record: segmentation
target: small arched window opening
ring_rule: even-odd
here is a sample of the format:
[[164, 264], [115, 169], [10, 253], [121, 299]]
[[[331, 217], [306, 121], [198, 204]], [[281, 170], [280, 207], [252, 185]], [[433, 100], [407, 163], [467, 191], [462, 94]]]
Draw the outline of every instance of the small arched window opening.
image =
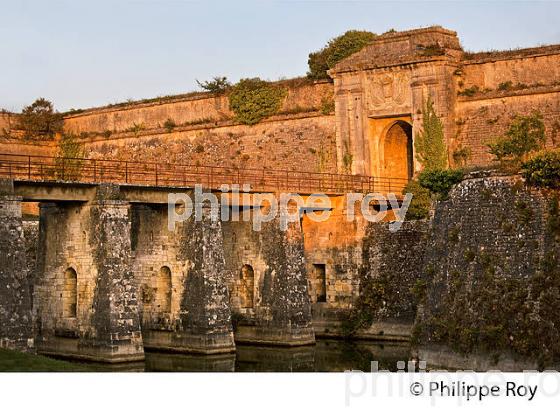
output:
[[75, 318], [77, 315], [77, 275], [76, 271], [72, 268], [68, 268], [64, 273], [64, 287], [62, 295], [63, 317], [70, 318]]
[[254, 271], [251, 265], [246, 264], [242, 266], [240, 274], [240, 283], [239, 290], [240, 304], [242, 308], [253, 308], [254, 304]]
[[322, 303], [327, 302], [327, 291], [326, 268], [326, 264], [313, 264], [311, 271], [309, 274], [309, 281], [310, 287], [311, 299], [313, 303]]
[[172, 292], [171, 271], [169, 267], [163, 266], [160, 270], [157, 277], [155, 306], [157, 307], [158, 312], [163, 313], [171, 313], [171, 298]]

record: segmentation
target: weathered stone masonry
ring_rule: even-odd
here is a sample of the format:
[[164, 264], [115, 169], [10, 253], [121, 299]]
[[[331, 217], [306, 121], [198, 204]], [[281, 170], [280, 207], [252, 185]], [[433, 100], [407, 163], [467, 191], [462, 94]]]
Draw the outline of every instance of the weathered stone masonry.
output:
[[[304, 255], [302, 230], [299, 222], [290, 222], [286, 231], [280, 230], [280, 220], [278, 216], [272, 221], [263, 224], [261, 231], [254, 231], [251, 222], [224, 222], [224, 243], [226, 251], [226, 262], [231, 274], [230, 283], [232, 307], [235, 316], [236, 340], [242, 342], [256, 342], [289, 346], [313, 343], [315, 339], [311, 321], [310, 302]], [[242, 296], [247, 279], [243, 277], [244, 269], [250, 269], [254, 275], [251, 284], [254, 288], [249, 290], [254, 296], [252, 305], [244, 304]]]
[[[45, 204], [41, 206], [40, 234], [34, 307], [38, 323], [38, 350], [47, 353], [114, 362], [138, 359], [143, 359], [143, 349], [138, 312], [138, 293], [132, 270], [130, 234], [130, 204], [115, 198], [119, 195], [114, 188], [100, 187], [98, 198], [87, 204]], [[67, 289], [67, 275], [76, 275], [75, 308], [70, 312], [64, 307], [66, 298], [71, 290]]]
[[[167, 227], [167, 206], [159, 205], [133, 205], [134, 219], [133, 244], [135, 256], [135, 271], [141, 295], [142, 330], [146, 347], [187, 352], [206, 353], [216, 353], [229, 352], [235, 349], [228, 296], [221, 227], [220, 221], [213, 221], [208, 213], [209, 209], [205, 209], [204, 218], [200, 221], [191, 220], [179, 223], [172, 232]], [[162, 277], [167, 270], [169, 275], [167, 285]], [[164, 289], [169, 289], [169, 295], [161, 294]], [[168, 296], [168, 302], [163, 301]]]
[[558, 193], [528, 188], [519, 177], [488, 176], [468, 179], [452, 189], [449, 200], [438, 203], [427, 243], [423, 275], [426, 281], [425, 296], [418, 313], [415, 331], [416, 342], [420, 344], [419, 355], [435, 366], [481, 370], [496, 368], [511, 370], [523, 370], [550, 367], [560, 362], [560, 327], [558, 311], [560, 307], [560, 247], [558, 225]]
[[21, 213], [21, 198], [14, 195], [11, 181], [0, 180], [0, 330], [0, 347], [23, 349], [32, 348], [34, 344], [33, 329], [31, 310], [31, 290], [30, 286], [31, 272], [28, 265]]
[[[21, 202], [9, 182], [0, 189], [0, 338], [4, 346], [26, 348], [35, 342], [39, 351], [112, 361], [142, 359], [143, 347], [209, 353], [232, 351], [236, 340], [290, 345], [312, 343], [316, 334], [341, 336], [341, 322], [370, 283], [382, 284], [386, 294], [370, 328], [357, 332], [357, 336], [404, 340], [408, 337], [416, 304], [410, 289], [426, 280], [428, 291], [416, 322], [424, 328], [419, 340], [454, 345], [457, 340], [436, 337], [434, 320], [451, 324], [469, 317], [460, 309], [479, 297], [470, 286], [485, 279], [475, 273], [496, 258], [496, 277], [533, 284], [527, 302], [531, 314], [516, 318], [527, 332], [540, 332], [542, 345], [534, 348], [556, 359], [557, 323], [548, 316], [560, 297], [546, 292], [537, 295], [533, 277], [539, 278], [546, 260], [557, 273], [557, 257], [550, 259], [558, 244], [558, 237], [546, 233], [549, 214], [539, 192], [512, 188], [507, 180], [491, 177], [465, 181], [453, 193], [449, 202], [439, 203], [430, 229], [427, 223], [406, 223], [398, 233], [389, 233], [386, 223], [371, 225], [362, 220], [346, 221], [345, 207], [334, 198], [333, 216], [325, 223], [316, 224], [305, 217], [286, 232], [279, 231], [277, 221], [266, 224], [261, 232], [253, 232], [249, 222], [181, 222], [173, 233], [166, 229], [166, 210], [161, 201], [146, 200], [153, 192], [126, 201], [115, 187], [101, 187], [96, 197], [70, 201], [63, 198], [42, 205], [36, 268], [33, 247], [21, 219]], [[560, 46], [553, 46], [493, 53], [464, 53], [455, 32], [438, 27], [381, 35], [374, 42], [330, 70], [334, 82], [291, 84], [281, 113], [254, 126], [235, 124], [225, 96], [199, 95], [88, 110], [66, 117], [66, 131], [79, 135], [89, 157], [150, 161], [166, 160], [192, 164], [353, 173], [407, 179], [421, 169], [414, 156], [413, 140], [421, 125], [423, 103], [430, 96], [443, 123], [451, 164], [455, 150], [468, 147], [472, 153], [466, 165], [488, 165], [491, 159], [486, 145], [506, 130], [514, 115], [538, 110], [544, 117], [548, 147], [558, 146], [560, 127]], [[57, 141], [22, 141], [11, 116], [1, 115], [0, 125], [11, 132], [0, 137], [3, 152], [54, 155]], [[469, 334], [457, 338], [462, 342], [489, 324], [473, 321], [463, 324]], [[320, 110], [322, 100], [335, 97], [335, 116]], [[178, 124], [170, 131], [161, 126], [169, 117]], [[485, 306], [479, 315], [491, 317], [494, 307]], [[516, 333], [511, 344], [530, 339]], [[554, 292], [559, 285], [552, 280], [546, 287]], [[467, 288], [456, 288], [458, 276]]]

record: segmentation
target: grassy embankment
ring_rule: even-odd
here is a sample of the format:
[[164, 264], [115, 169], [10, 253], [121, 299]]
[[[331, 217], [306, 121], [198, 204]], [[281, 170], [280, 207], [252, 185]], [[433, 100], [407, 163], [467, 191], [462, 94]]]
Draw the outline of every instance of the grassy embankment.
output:
[[91, 369], [86, 365], [54, 359], [43, 356], [13, 351], [4, 349], [0, 349], [0, 372], [78, 372], [91, 371]]

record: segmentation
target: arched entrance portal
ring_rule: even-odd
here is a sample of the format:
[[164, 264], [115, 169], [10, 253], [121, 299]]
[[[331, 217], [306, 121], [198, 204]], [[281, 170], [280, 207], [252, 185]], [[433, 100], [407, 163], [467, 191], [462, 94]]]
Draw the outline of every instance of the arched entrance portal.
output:
[[385, 177], [407, 179], [411, 179], [414, 173], [413, 158], [412, 126], [407, 122], [399, 120], [393, 123], [386, 132], [383, 142], [383, 157], [382, 172]]

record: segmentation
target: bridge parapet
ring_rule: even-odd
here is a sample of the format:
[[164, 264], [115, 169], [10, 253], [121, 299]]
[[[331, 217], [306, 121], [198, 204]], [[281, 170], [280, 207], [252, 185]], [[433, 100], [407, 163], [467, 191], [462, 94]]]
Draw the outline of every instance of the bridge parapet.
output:
[[218, 190], [223, 185], [249, 185], [252, 192], [287, 192], [337, 194], [353, 192], [401, 193], [408, 180], [400, 178], [386, 178], [370, 176], [296, 171], [273, 169], [259, 169], [226, 167], [191, 164], [182, 164], [78, 158], [65, 158], [41, 156], [32, 156], [9, 154], [0, 154], [0, 177], [21, 181], [54, 182], [109, 183], [124, 185], [155, 187], [192, 187], [199, 184], [208, 189]]

